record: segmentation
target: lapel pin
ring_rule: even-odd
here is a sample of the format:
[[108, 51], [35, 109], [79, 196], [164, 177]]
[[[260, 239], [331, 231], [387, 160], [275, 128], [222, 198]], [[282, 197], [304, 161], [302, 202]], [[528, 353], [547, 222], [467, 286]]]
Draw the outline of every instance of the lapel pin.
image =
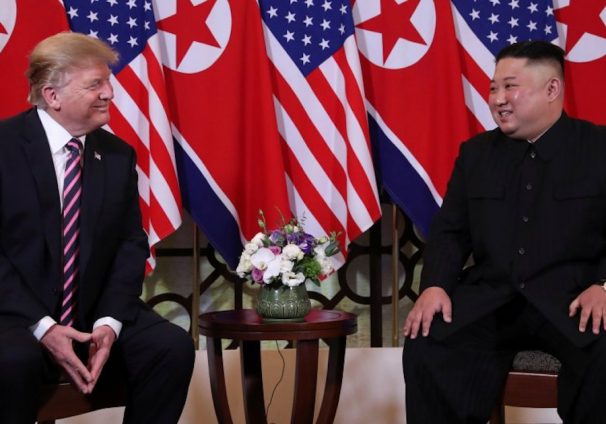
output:
[[94, 158], [97, 160], [101, 160], [101, 154], [95, 151], [94, 154]]

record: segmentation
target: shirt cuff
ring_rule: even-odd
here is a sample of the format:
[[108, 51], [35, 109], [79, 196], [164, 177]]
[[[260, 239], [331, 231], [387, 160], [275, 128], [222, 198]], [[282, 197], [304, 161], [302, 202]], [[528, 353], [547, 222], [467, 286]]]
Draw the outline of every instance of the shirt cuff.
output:
[[122, 328], [122, 323], [119, 321], [113, 318], [108, 316], [109, 317], [104, 317], [97, 319], [93, 325], [93, 331], [97, 328], [103, 325], [106, 325], [110, 327], [114, 332], [116, 336], [116, 340], [119, 336]]
[[55, 320], [49, 316], [45, 316], [35, 324], [29, 327], [30, 330], [38, 341], [40, 341], [49, 329], [53, 326], [57, 324]]

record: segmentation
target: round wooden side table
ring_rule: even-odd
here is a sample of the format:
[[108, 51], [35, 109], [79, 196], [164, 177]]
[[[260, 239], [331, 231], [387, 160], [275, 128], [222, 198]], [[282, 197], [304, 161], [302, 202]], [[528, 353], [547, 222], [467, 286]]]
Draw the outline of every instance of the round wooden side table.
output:
[[313, 421], [317, 380], [319, 339], [323, 339], [329, 345], [329, 354], [326, 383], [317, 423], [322, 424], [329, 424], [333, 422], [337, 410], [343, 375], [346, 340], [346, 336], [357, 332], [357, 317], [350, 313], [333, 310], [312, 309], [303, 322], [264, 323], [259, 315], [253, 310], [235, 310], [211, 312], [200, 315], [200, 332], [207, 338], [207, 350], [211, 391], [216, 414], [219, 424], [233, 424], [228, 403], [222, 353], [222, 339], [231, 339], [239, 342], [242, 368], [241, 373], [246, 423], [251, 424], [266, 424], [260, 348], [260, 340], [281, 340], [294, 341], [296, 348], [295, 384], [291, 420], [292, 424], [311, 424]]

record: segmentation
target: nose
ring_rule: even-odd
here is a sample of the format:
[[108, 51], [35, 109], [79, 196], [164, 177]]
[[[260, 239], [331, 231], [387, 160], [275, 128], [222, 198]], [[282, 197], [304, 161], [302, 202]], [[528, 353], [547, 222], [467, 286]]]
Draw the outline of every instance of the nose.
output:
[[497, 89], [490, 93], [490, 100], [494, 105], [501, 106], [507, 103], [506, 95], [505, 94], [504, 90], [501, 89]]
[[105, 81], [99, 93], [99, 99], [101, 100], [105, 100], [109, 101], [113, 99], [114, 95], [113, 88], [110, 81], [108, 80], [109, 81]]

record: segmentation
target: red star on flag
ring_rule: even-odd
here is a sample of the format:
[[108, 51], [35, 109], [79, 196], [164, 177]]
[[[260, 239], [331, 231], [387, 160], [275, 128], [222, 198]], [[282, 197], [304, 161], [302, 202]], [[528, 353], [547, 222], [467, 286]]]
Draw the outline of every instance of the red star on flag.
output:
[[357, 25], [357, 28], [363, 29], [375, 32], [382, 33], [383, 57], [384, 63], [400, 38], [413, 42], [425, 45], [426, 43], [412, 23], [411, 18], [412, 14], [416, 11], [420, 0], [409, 0], [398, 5], [395, 0], [381, 0], [381, 13], [374, 17]]
[[[208, 26], [206, 21], [214, 6], [217, 0], [209, 0], [196, 6], [192, 5], [191, 0], [177, 0], [176, 13], [173, 15], [157, 22], [158, 28], [164, 31], [172, 33], [176, 35], [177, 43], [177, 65], [179, 65], [193, 43], [197, 42], [219, 48], [221, 47]], [[200, 23], [192, 26], [192, 22]]]
[[566, 51], [569, 52], [586, 32], [600, 37], [606, 38], [606, 26], [602, 20], [600, 15], [606, 6], [606, 0], [597, 0], [587, 1], [571, 0], [569, 5], [561, 8], [555, 11], [557, 20], [568, 25], [566, 40]]

